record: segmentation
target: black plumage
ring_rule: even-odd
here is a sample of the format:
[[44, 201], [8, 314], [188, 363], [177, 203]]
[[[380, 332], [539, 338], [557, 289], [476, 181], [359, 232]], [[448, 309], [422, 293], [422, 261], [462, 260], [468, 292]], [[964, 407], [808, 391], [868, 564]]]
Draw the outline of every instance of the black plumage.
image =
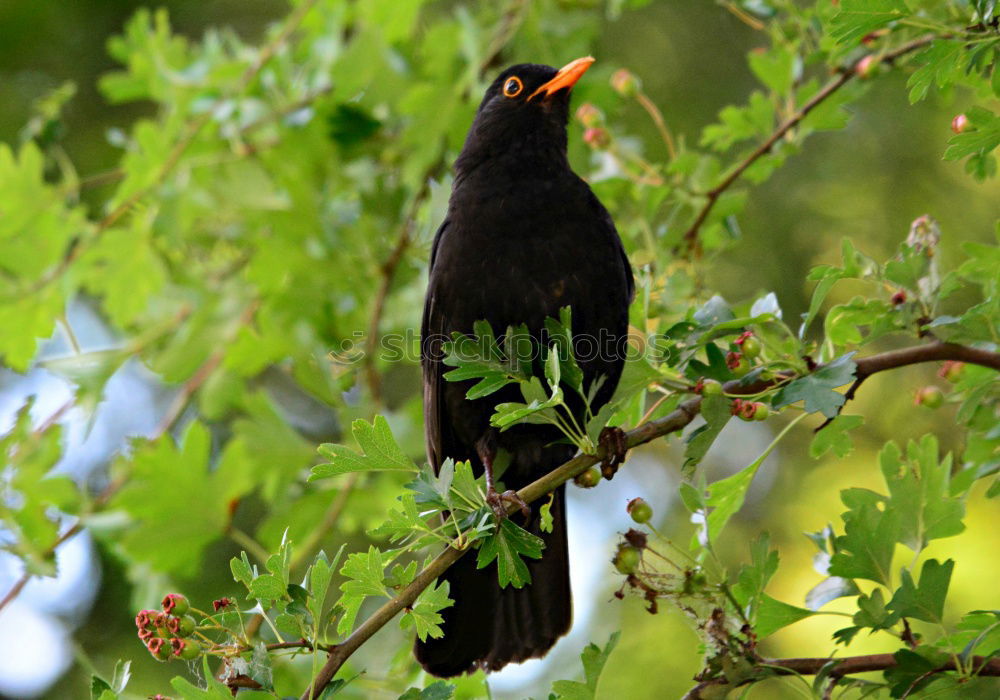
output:
[[[486, 319], [497, 333], [524, 322], [535, 339], [541, 338], [545, 317], [558, 317], [560, 308], [570, 306], [577, 353], [587, 386], [604, 376], [593, 405], [594, 411], [610, 399], [622, 371], [633, 277], [612, 219], [584, 181], [571, 171], [566, 152], [570, 88], [593, 61], [586, 57], [559, 69], [526, 63], [504, 70], [487, 90], [455, 167], [455, 178], [447, 215], [433, 241], [421, 341], [427, 452], [436, 470], [444, 459], [469, 460], [480, 474], [501, 448], [512, 456], [502, 481], [507, 489], [519, 489], [573, 456], [574, 447], [552, 443], [561, 436], [550, 426], [518, 425], [501, 434], [488, 423], [496, 403], [523, 400], [513, 384], [492, 395], [471, 402], [465, 398], [469, 383], [445, 381], [442, 344], [455, 331], [472, 334], [474, 322]], [[455, 605], [442, 611], [444, 637], [416, 643], [415, 656], [428, 672], [444, 677], [480, 669], [498, 670], [506, 664], [544, 655], [569, 628], [572, 617], [563, 487], [558, 488], [552, 507], [554, 531], [542, 534], [536, 508], [525, 526], [547, 543], [541, 559], [527, 562], [533, 582], [521, 589], [499, 587], [495, 566], [477, 571], [475, 555], [466, 556], [445, 573]]]

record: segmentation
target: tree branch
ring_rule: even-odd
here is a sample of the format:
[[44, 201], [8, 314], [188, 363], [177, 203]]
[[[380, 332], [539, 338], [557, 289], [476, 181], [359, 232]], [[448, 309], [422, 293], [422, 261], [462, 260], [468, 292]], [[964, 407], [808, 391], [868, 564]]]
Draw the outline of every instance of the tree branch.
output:
[[[838, 69], [836, 76], [776, 128], [774, 132], [752, 152], [736, 165], [720, 183], [706, 193], [706, 200], [681, 240], [689, 252], [697, 248], [699, 231], [722, 194], [727, 190], [760, 158], [771, 151], [778, 141], [801, 122], [808, 114], [838, 91], [857, 75], [856, 68], [859, 61]], [[937, 35], [928, 35], [911, 41], [885, 53], [880, 57], [874, 54], [879, 62], [889, 63], [906, 54], [923, 47], [938, 38], [944, 38]]]
[[[335, 645], [322, 669], [302, 696], [302, 700], [311, 700], [319, 695], [350, 656], [399, 612], [413, 603], [421, 592], [465, 553], [456, 540], [417, 575], [413, 582], [379, 608], [341, 644]], [[959, 360], [1000, 370], [1000, 354], [951, 343], [934, 343], [875, 355], [856, 361], [858, 376], [869, 376], [878, 372], [914, 364], [946, 360]], [[626, 433], [626, 445], [631, 448], [683, 429], [695, 419], [700, 412], [701, 397], [693, 397], [683, 402], [667, 416], [644, 424]], [[546, 495], [562, 484], [602, 461], [605, 450], [600, 447], [594, 455], [580, 454], [518, 491], [518, 497], [529, 503]], [[756, 394], [773, 386], [778, 380], [757, 382], [742, 387], [738, 381], [728, 382], [723, 388], [730, 394]], [[513, 513], [518, 506], [509, 504], [508, 512]]]
[[[885, 653], [839, 658], [822, 657], [808, 658], [763, 659], [757, 665], [763, 670], [771, 669], [779, 675], [816, 675], [830, 663], [836, 664], [831, 676], [837, 678], [858, 673], [882, 671], [895, 667], [897, 662], [893, 654]], [[732, 685], [723, 678], [701, 682], [690, 690], [681, 700], [699, 700], [718, 697], [717, 690]], [[974, 666], [978, 667], [977, 676], [1000, 676], [1000, 659], [976, 656], [971, 660]], [[954, 661], [950, 660], [929, 674], [957, 670]], [[734, 685], [738, 686], [760, 680], [763, 676], [751, 676]], [[714, 691], [710, 695], [702, 694], [710, 688]]]

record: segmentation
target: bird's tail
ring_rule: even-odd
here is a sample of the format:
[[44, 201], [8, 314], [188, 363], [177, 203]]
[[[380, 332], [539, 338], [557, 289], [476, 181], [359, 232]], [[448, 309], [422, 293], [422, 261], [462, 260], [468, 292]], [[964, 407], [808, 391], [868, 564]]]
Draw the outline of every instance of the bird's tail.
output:
[[551, 509], [553, 528], [551, 533], [541, 532], [538, 508], [534, 508], [527, 529], [545, 541], [542, 559], [526, 559], [532, 582], [520, 589], [510, 586], [500, 589], [495, 563], [481, 570], [476, 568], [476, 556], [470, 552], [450, 568], [442, 578], [450, 583], [450, 595], [455, 605], [442, 610], [444, 637], [415, 642], [415, 656], [428, 673], [441, 677], [450, 677], [477, 670], [497, 671], [507, 664], [545, 655], [557, 639], [569, 631], [571, 620], [571, 598], [566, 527], [564, 487], [560, 486], [554, 493]]

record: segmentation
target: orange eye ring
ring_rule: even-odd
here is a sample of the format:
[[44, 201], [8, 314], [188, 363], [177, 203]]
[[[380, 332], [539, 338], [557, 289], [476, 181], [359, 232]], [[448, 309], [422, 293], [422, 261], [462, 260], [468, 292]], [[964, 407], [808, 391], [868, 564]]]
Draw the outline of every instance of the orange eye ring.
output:
[[523, 89], [523, 83], [517, 76], [511, 76], [504, 82], [503, 91], [504, 96], [511, 98], [515, 97], [521, 93]]

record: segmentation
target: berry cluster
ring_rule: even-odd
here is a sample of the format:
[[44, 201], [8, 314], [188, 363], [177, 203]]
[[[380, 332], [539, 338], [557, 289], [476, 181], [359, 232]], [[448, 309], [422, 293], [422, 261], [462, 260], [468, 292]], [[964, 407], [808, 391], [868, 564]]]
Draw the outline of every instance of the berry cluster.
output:
[[201, 654], [202, 648], [198, 642], [189, 638], [195, 631], [196, 623], [194, 618], [186, 614], [190, 608], [188, 601], [183, 595], [172, 593], [165, 596], [162, 602], [162, 610], [142, 610], [136, 616], [135, 620], [138, 631], [138, 636], [152, 655], [159, 660], [166, 661], [173, 657], [185, 660], [193, 660]]

